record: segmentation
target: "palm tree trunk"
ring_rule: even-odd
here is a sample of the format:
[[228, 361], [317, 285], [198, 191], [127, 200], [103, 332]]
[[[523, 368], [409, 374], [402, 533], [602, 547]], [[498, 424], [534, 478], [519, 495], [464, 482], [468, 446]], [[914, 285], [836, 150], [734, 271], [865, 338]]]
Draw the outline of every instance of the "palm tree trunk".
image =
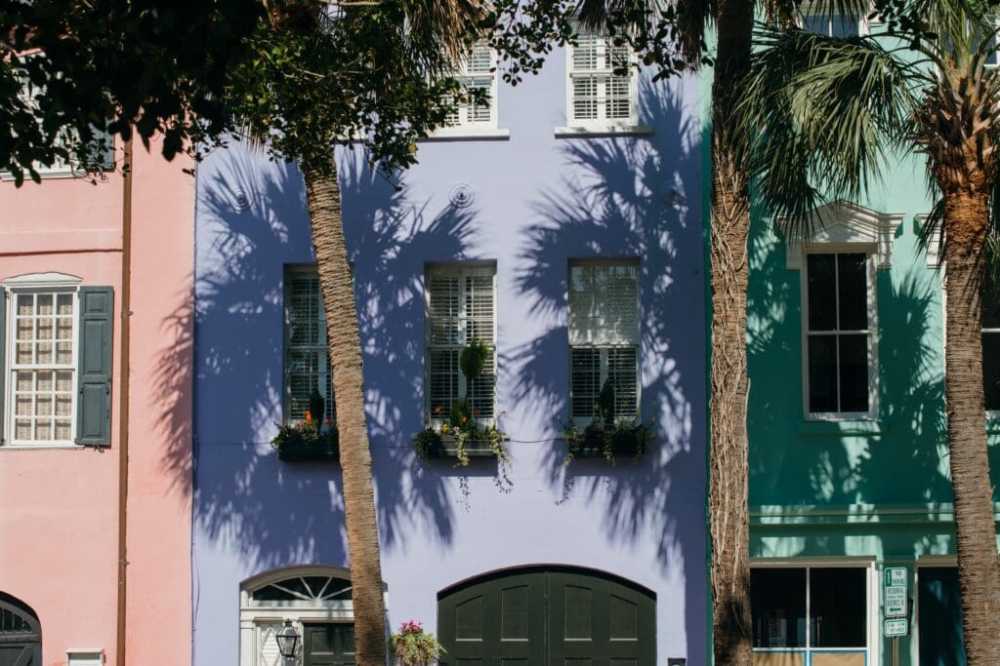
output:
[[356, 665], [361, 666], [384, 666], [386, 661], [385, 620], [378, 531], [371, 470], [372, 466], [364, 407], [362, 360], [358, 322], [353, 285], [342, 222], [341, 195], [335, 169], [332, 174], [322, 174], [303, 166], [313, 243], [328, 330], [328, 350], [332, 365], [344, 502], [354, 610]]
[[746, 337], [748, 265], [747, 250], [750, 216], [747, 176], [742, 159], [744, 138], [734, 128], [739, 84], [749, 68], [754, 9], [752, 0], [720, 0], [716, 10], [718, 45], [713, 84], [712, 130], [713, 182], [710, 239], [712, 297], [709, 495], [709, 517], [711, 528], [711, 562], [714, 662], [717, 666], [750, 666], [752, 655], [749, 561], [748, 468], [747, 406], [748, 390]]
[[992, 486], [988, 462], [982, 362], [981, 322], [981, 287], [985, 267], [984, 255], [988, 216], [988, 196], [986, 192], [946, 191], [945, 200], [946, 363], [945, 382], [950, 463], [954, 499], [959, 577], [961, 590], [965, 649], [969, 666], [995, 666], [1000, 663], [1000, 562], [997, 555]]

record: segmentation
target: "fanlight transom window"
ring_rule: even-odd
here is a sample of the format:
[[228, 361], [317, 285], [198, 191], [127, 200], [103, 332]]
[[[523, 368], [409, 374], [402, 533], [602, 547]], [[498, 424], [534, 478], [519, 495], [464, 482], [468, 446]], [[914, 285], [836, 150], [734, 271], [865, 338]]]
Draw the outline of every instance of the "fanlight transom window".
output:
[[249, 592], [251, 606], [262, 607], [306, 606], [313, 607], [326, 605], [327, 602], [348, 601], [352, 600], [352, 590], [350, 581], [335, 576], [321, 575], [305, 575], [286, 578], [271, 582]]

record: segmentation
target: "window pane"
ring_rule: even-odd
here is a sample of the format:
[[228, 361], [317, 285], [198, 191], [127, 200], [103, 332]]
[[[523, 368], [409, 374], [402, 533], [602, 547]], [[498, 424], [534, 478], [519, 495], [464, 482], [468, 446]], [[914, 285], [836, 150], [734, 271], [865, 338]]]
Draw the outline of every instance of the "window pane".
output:
[[633, 418], [638, 415], [637, 392], [637, 350], [633, 347], [627, 348], [608, 349], [608, 369], [609, 379], [613, 382], [615, 402], [615, 417], [619, 419], [624, 418]]
[[835, 295], [836, 284], [835, 267], [836, 255], [830, 254], [808, 254], [807, 259], [808, 320], [808, 330], [814, 331], [834, 330], [836, 323], [836, 306]]
[[845, 412], [867, 412], [869, 407], [868, 364], [867, 356], [868, 352], [868, 336], [863, 334], [857, 335], [839, 335], [840, 355], [840, 390], [841, 394], [840, 411]]
[[572, 348], [571, 353], [572, 417], [588, 418], [595, 416], [595, 405], [600, 388], [600, 351], [592, 348]]
[[982, 335], [983, 345], [983, 371], [984, 387], [986, 410], [1000, 410], [1000, 333], [990, 333]]
[[804, 569], [754, 569], [751, 573], [751, 599], [753, 630], [753, 648], [784, 648], [805, 646], [805, 630], [806, 586]]
[[992, 269], [988, 267], [986, 273], [982, 296], [982, 319], [984, 328], [995, 328], [1000, 329], [1000, 283], [992, 276]]
[[854, 37], [859, 35], [859, 21], [858, 17], [851, 15], [835, 15], [831, 18], [830, 25], [831, 31], [830, 36], [839, 38]]
[[449, 418], [453, 401], [458, 398], [459, 351], [455, 350], [430, 351], [430, 406], [432, 418]]
[[809, 408], [809, 412], [834, 412], [838, 411], [836, 391], [836, 337], [832, 335], [809, 336], [808, 343]]
[[810, 572], [810, 606], [811, 610], [810, 631], [812, 647], [866, 647], [867, 616], [866, 571], [860, 568], [836, 568], [822, 569], [812, 568]]
[[844, 330], [864, 330], [868, 328], [867, 258], [865, 254], [839, 254], [837, 258], [838, 265], [839, 329]]

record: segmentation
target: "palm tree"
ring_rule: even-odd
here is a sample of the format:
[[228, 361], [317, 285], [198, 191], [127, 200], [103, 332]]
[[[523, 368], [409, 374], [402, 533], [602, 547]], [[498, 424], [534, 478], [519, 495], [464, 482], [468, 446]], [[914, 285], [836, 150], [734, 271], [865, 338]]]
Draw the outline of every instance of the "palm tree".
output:
[[1000, 126], [995, 122], [1000, 93], [1000, 72], [985, 65], [995, 50], [996, 9], [978, 13], [959, 0], [937, 0], [933, 2], [909, 2], [902, 20], [888, 24], [892, 33], [839, 39], [792, 30], [781, 32], [762, 28], [758, 35], [762, 49], [755, 54], [740, 109], [742, 127], [756, 137], [749, 156], [750, 172], [759, 186], [762, 200], [777, 219], [787, 219], [790, 233], [800, 233], [809, 226], [809, 213], [826, 200], [860, 197], [891, 158], [908, 154], [925, 157], [930, 189], [936, 200], [929, 227], [943, 232], [946, 311], [945, 378], [947, 424], [966, 653], [970, 666], [1000, 664], [1000, 569], [987, 450], [982, 361], [980, 293], [991, 239], [996, 239], [1000, 183]]
[[483, 12], [477, 0], [411, 0], [401, 3], [328, 3], [306, 0], [270, 3], [267, 20], [249, 44], [254, 57], [231, 76], [230, 93], [233, 112], [245, 134], [276, 157], [298, 160], [305, 181], [311, 234], [327, 326], [342, 476], [346, 528], [353, 597], [356, 663], [360, 666], [384, 666], [387, 657], [385, 615], [378, 532], [364, 396], [363, 364], [352, 273], [345, 236], [334, 146], [345, 141], [367, 147], [373, 159], [381, 159], [384, 169], [411, 164], [413, 141], [444, 121], [449, 108], [444, 101], [453, 81], [433, 82], [427, 74], [442, 71], [466, 50]]
[[[750, 666], [752, 657], [749, 549], [749, 447], [747, 431], [748, 380], [746, 347], [748, 263], [747, 242], [750, 224], [746, 134], [739, 121], [740, 85], [749, 72], [755, 13], [765, 16], [771, 24], [786, 26], [799, 15], [799, 0], [701, 0], [673, 3], [656, 0], [582, 0], [581, 15], [586, 22], [610, 27], [661, 68], [662, 73], [671, 74], [684, 66], [697, 67], [708, 52], [714, 65], [711, 114], [712, 197], [709, 224], [712, 298], [709, 427], [709, 506], [714, 663], [720, 666]], [[818, 0], [812, 11], [862, 15], [870, 9], [869, 0]], [[714, 55], [706, 43], [712, 26], [716, 30]]]

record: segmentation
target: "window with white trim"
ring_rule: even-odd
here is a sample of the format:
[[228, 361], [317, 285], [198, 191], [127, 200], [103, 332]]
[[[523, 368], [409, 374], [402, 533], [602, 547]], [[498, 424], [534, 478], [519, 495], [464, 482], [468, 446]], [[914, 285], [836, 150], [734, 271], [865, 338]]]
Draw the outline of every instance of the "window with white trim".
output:
[[[473, 416], [478, 419], [491, 420], [495, 415], [496, 349], [496, 304], [495, 265], [454, 265], [428, 266], [426, 273], [428, 344], [427, 348], [428, 402], [429, 418], [433, 421], [449, 419], [454, 406], [461, 401], [468, 401]], [[487, 349], [487, 357], [481, 375], [469, 381], [462, 372], [460, 360], [463, 349], [476, 339]]]
[[484, 99], [477, 99], [471, 94], [464, 96], [446, 118], [447, 128], [497, 128], [497, 86], [496, 53], [486, 42], [480, 42], [475, 44], [463, 60], [459, 69], [454, 75], [466, 93], [479, 92]]
[[755, 567], [751, 569], [751, 608], [753, 627], [754, 664], [810, 664], [814, 666], [864, 665], [871, 664], [874, 651], [871, 644], [878, 642], [871, 627], [875, 619], [872, 568], [868, 566], [778, 566]]
[[569, 336], [571, 364], [571, 412], [574, 419], [588, 424], [596, 418], [609, 416], [617, 421], [636, 419], [639, 415], [639, 304], [638, 263], [634, 261], [572, 261], [569, 267]]
[[32, 289], [10, 290], [7, 362], [10, 400], [6, 423], [10, 423], [9, 442], [14, 445], [73, 444], [75, 436], [76, 393], [78, 352], [77, 310], [78, 302], [76, 287]]
[[[324, 401], [323, 425], [332, 425], [335, 418], [335, 404], [332, 383], [332, 375], [328, 352], [325, 316], [316, 267], [296, 267], [286, 267], [285, 278], [285, 300], [284, 419], [287, 424], [305, 420], [314, 393], [318, 393]], [[309, 414], [309, 420], [319, 420], [318, 415]]]
[[803, 29], [806, 31], [837, 38], [858, 37], [862, 31], [862, 18], [856, 15], [839, 13], [806, 13], [803, 17]]
[[568, 101], [567, 116], [570, 127], [599, 128], [614, 126], [634, 126], [638, 125], [637, 100], [637, 77], [635, 56], [629, 44], [615, 45], [613, 37], [584, 32], [577, 36], [576, 44], [569, 45], [567, 57], [568, 85]]
[[875, 413], [875, 392], [877, 365], [875, 357], [875, 263], [872, 253], [851, 251], [847, 252], [811, 252], [807, 254], [803, 287], [804, 297], [806, 408], [810, 416], [872, 417]]
[[993, 269], [988, 266], [982, 294], [982, 349], [984, 389], [985, 404], [987, 411], [996, 412], [1000, 411], [1000, 282], [993, 273]]

